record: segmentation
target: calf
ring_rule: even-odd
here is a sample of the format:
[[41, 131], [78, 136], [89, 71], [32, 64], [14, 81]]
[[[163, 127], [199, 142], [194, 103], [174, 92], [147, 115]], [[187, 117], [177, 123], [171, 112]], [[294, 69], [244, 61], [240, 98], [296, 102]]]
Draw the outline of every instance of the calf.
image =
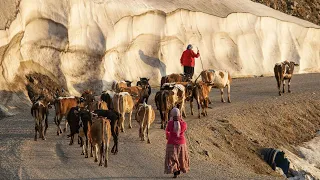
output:
[[104, 158], [104, 166], [107, 167], [108, 165], [108, 156], [109, 146], [111, 135], [111, 131], [110, 122], [108, 119], [101, 117], [96, 118], [94, 117], [90, 132], [91, 138], [90, 136], [91, 143], [95, 150], [94, 157], [94, 162], [98, 162], [98, 157], [97, 159], [98, 153], [99, 151], [100, 153], [100, 159], [99, 166], [102, 166], [102, 161]]
[[113, 102], [115, 109], [115, 111], [119, 113], [120, 115], [120, 119], [119, 123], [121, 126], [120, 125], [121, 132], [124, 132], [124, 125], [125, 117], [125, 113], [129, 113], [129, 128], [132, 128], [131, 122], [131, 118], [134, 106], [134, 104], [133, 100], [131, 96], [128, 92], [120, 92], [122, 93], [117, 93], [114, 95]]
[[[232, 79], [230, 74], [228, 71], [218, 70], [217, 71], [211, 70], [205, 70], [203, 71], [202, 71], [200, 75], [201, 75], [202, 81], [206, 83], [212, 84], [212, 87], [215, 88], [220, 89], [221, 95], [221, 102], [225, 102], [224, 97], [224, 88], [227, 87], [228, 97], [228, 102], [231, 103], [230, 94], [231, 85]], [[209, 102], [211, 105], [211, 102], [209, 98]]]
[[144, 139], [145, 135], [145, 131], [146, 131], [147, 137], [147, 143], [150, 143], [149, 134], [149, 130], [150, 126], [153, 122], [155, 119], [155, 113], [151, 105], [146, 105], [148, 104], [144, 103], [138, 106], [136, 114], [136, 119], [140, 126], [139, 133], [139, 137], [141, 138], [141, 142], [142, 141], [146, 140]]
[[197, 82], [199, 83], [195, 83], [195, 87], [193, 90], [193, 97], [192, 99], [190, 101], [191, 114], [193, 115], [193, 98], [194, 98], [196, 100], [198, 107], [198, 116], [199, 120], [201, 118], [200, 111], [200, 106], [201, 104], [202, 112], [201, 114], [204, 116], [207, 116], [207, 110], [209, 102], [209, 94], [211, 90], [212, 86], [213, 85], [203, 82]]
[[[54, 103], [55, 109], [55, 116], [54, 120], [56, 125], [57, 125], [57, 135], [60, 135], [62, 132], [60, 126], [61, 121], [63, 117], [67, 116], [68, 113], [72, 107], [76, 107], [80, 101], [80, 98], [76, 97], [61, 97], [57, 99], [56, 99]], [[68, 130], [67, 129], [68, 123], [66, 118], [64, 131]]]
[[119, 153], [118, 152], [118, 145], [119, 127], [119, 122], [120, 114], [118, 112], [111, 110], [95, 110], [93, 113], [97, 115], [99, 117], [104, 117], [110, 120], [111, 127], [111, 131], [113, 138], [114, 142], [114, 146], [112, 148], [111, 152], [115, 154]]
[[164, 86], [162, 85], [166, 83], [182, 82], [187, 82], [191, 81], [191, 78], [189, 76], [182, 74], [169, 74], [171, 75], [164, 76], [161, 78], [161, 82], [160, 87]]
[[34, 118], [35, 122], [35, 133], [34, 140], [37, 141], [37, 131], [39, 134], [39, 138], [43, 138], [41, 139], [45, 140], [47, 139], [45, 137], [48, 126], [49, 105], [51, 103], [48, 103], [43, 100], [38, 100], [32, 105], [31, 110], [31, 114]]
[[126, 81], [119, 81], [121, 82], [114, 81], [111, 88], [112, 88], [112, 90], [116, 92], [120, 92], [120, 88], [128, 87], [132, 87], [131, 86], [132, 81], [124, 80]]
[[138, 81], [136, 86], [142, 87], [144, 89], [148, 89], [147, 92], [147, 94], [143, 96], [145, 96], [145, 100], [141, 101], [143, 102], [146, 101], [144, 102], [148, 103], [149, 96], [151, 95], [152, 89], [149, 83], [149, 80], [151, 79], [145, 78], [140, 78], [140, 80]]
[[278, 90], [279, 92], [279, 96], [281, 96], [281, 88], [281, 84], [283, 84], [283, 90], [282, 92], [285, 93], [285, 80], [288, 80], [288, 92], [291, 93], [290, 87], [291, 79], [293, 75], [295, 65], [296, 66], [300, 66], [294, 62], [290, 62], [286, 60], [286, 61], [280, 63], [276, 63], [274, 69], [274, 74], [277, 81]]

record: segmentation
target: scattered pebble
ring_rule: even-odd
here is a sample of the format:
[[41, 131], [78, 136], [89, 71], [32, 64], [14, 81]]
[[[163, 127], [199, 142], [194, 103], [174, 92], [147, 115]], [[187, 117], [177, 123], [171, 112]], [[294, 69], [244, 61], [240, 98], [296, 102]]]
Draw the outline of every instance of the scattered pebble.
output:
[[204, 150], [204, 154], [209, 157], [212, 157], [210, 152], [206, 150]]

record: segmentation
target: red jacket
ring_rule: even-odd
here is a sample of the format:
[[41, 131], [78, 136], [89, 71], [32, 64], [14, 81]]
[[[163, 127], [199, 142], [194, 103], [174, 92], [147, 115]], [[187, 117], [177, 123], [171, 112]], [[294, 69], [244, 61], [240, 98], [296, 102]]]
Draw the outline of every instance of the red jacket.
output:
[[180, 144], [185, 144], [186, 142], [185, 138], [184, 133], [185, 132], [187, 128], [187, 124], [181, 118], [180, 122], [181, 132], [180, 130], [180, 135], [178, 138], [176, 132], [174, 132], [174, 121], [172, 120], [169, 121], [166, 128], [166, 134], [167, 144], [171, 144], [175, 145]]
[[194, 58], [197, 58], [201, 55], [198, 53], [196, 54], [192, 51], [194, 50], [188, 49], [190, 50], [185, 50], [182, 55], [180, 61], [180, 63], [184, 66], [194, 67], [195, 66], [195, 62]]

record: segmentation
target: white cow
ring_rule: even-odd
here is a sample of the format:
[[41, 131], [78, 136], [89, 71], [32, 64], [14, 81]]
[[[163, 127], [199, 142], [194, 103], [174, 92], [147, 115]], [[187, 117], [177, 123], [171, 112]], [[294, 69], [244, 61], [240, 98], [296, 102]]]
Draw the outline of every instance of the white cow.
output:
[[131, 118], [134, 106], [134, 104], [133, 100], [131, 96], [128, 92], [120, 92], [122, 93], [118, 93], [114, 94], [113, 101], [114, 110], [120, 114], [120, 120], [119, 124], [121, 125], [121, 131], [124, 132], [124, 128], [125, 114], [128, 113], [129, 113], [129, 126], [130, 130], [132, 128], [131, 121], [132, 118]]
[[224, 70], [205, 70], [201, 72], [201, 77], [203, 82], [212, 84], [213, 86], [211, 87], [215, 88], [220, 89], [221, 95], [221, 102], [225, 102], [223, 94], [224, 92], [224, 88], [227, 87], [228, 89], [228, 102], [231, 103], [230, 94], [230, 88], [232, 80], [231, 76], [229, 72]]

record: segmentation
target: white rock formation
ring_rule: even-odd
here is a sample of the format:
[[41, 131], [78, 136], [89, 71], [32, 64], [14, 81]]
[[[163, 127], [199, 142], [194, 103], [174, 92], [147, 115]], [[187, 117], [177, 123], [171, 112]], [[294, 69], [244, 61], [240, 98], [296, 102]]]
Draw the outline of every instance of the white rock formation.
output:
[[[300, 63], [300, 68], [295, 72], [320, 72], [320, 31], [319, 26], [279, 12], [262, 5], [254, 3], [248, 0], [197, 0], [193, 1], [179, 0], [75, 0], [24, 0], [13, 2], [9, 0], [2, 0], [0, 4], [0, 89], [12, 89], [11, 84], [17, 81], [17, 77], [23, 77], [25, 73], [32, 71], [42, 72], [59, 79], [61, 83], [65, 83], [72, 94], [76, 94], [80, 91], [87, 88], [93, 88], [98, 91], [108, 88], [110, 81], [123, 79], [136, 80], [140, 76], [152, 77], [152, 83], [158, 85], [161, 76], [175, 72], [182, 72], [179, 61], [182, 52], [189, 43], [199, 47], [203, 63], [205, 69], [225, 69], [231, 72], [233, 76], [245, 76], [267, 74], [272, 74], [274, 63], [287, 59]], [[199, 58], [196, 63], [196, 75], [203, 69]]]

